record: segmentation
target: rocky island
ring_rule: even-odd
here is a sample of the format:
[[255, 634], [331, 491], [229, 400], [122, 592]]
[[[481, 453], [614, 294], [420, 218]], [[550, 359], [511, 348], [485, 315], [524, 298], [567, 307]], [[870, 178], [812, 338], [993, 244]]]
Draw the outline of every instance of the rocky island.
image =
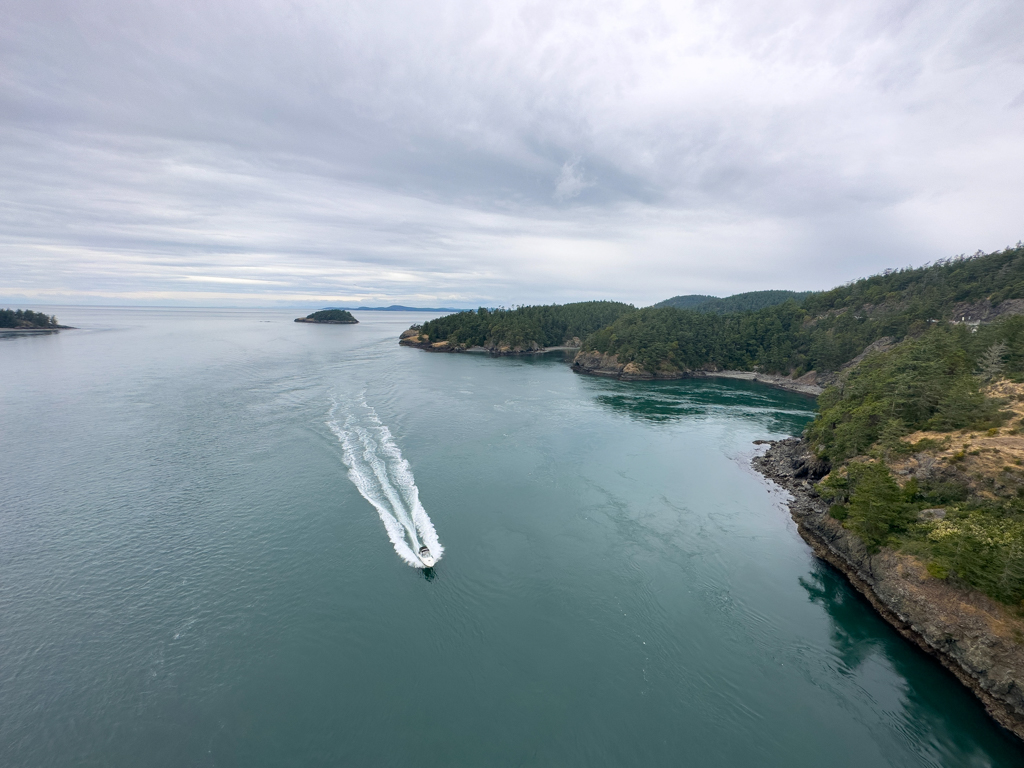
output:
[[293, 322], [304, 323], [333, 324], [355, 324], [359, 322], [348, 310], [330, 309], [315, 312], [303, 318], [296, 318]]

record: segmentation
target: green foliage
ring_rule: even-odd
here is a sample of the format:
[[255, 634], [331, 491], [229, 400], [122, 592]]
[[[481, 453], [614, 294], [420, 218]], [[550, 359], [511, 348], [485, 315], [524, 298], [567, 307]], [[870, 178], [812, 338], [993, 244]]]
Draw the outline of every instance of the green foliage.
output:
[[843, 521], [847, 519], [849, 511], [846, 505], [842, 504], [835, 504], [830, 507], [829, 513], [835, 520]]
[[815, 491], [825, 500], [834, 501], [841, 505], [845, 505], [849, 499], [851, 491], [849, 475], [846, 466], [834, 470], [815, 487]]
[[[928, 560], [928, 571], [935, 577], [945, 579], [951, 575], [999, 600], [1019, 604], [1024, 598], [1024, 515], [1018, 501], [1001, 504], [994, 502], [961, 509], [967, 498], [967, 487], [948, 481], [933, 483], [911, 480], [901, 489], [884, 463], [879, 461], [863, 462], [857, 461], [835, 470], [815, 488], [823, 498], [833, 502], [828, 514], [859, 536], [871, 553], [888, 544], [904, 547]], [[954, 505], [945, 519], [929, 523], [916, 523], [917, 510], [937, 505]]]
[[[795, 296], [803, 301], [786, 300], [749, 311], [758, 303], [715, 304], [758, 295], [780, 297], [784, 292], [759, 292], [722, 299], [683, 296], [619, 318], [616, 322], [585, 340], [584, 348], [617, 355], [621, 363], [633, 362], [650, 371], [717, 367], [785, 373], [810, 370], [837, 371], [879, 338], [890, 337], [897, 341], [922, 335], [932, 326], [948, 324], [959, 304], [1024, 297], [1024, 245], [1004, 251], [942, 261], [930, 266], [891, 271], [827, 291]], [[1006, 338], [1005, 373], [1024, 375], [1024, 325], [1014, 331], [1018, 339]], [[972, 349], [972, 365], [980, 360], [981, 351]], [[665, 305], [676, 301], [687, 310]], [[984, 326], [976, 336], [986, 336]]]
[[529, 349], [532, 343], [542, 347], [560, 345], [576, 337], [582, 339], [611, 324], [622, 315], [636, 311], [631, 305], [607, 301], [595, 301], [560, 305], [529, 306], [512, 309], [490, 310], [482, 307], [475, 311], [462, 312], [438, 318], [424, 323], [421, 331], [433, 342], [444, 341], [467, 346], [481, 346]]
[[826, 390], [819, 399], [819, 414], [806, 433], [818, 454], [834, 462], [841, 462], [865, 452], [880, 439], [886, 451], [905, 451], [898, 438], [909, 432], [924, 429], [946, 431], [964, 428], [985, 429], [1001, 424], [1003, 419], [998, 402], [983, 395], [978, 378], [973, 374], [977, 357], [981, 355], [990, 337], [1011, 337], [1024, 320], [1017, 317], [984, 328], [982, 332], [972, 333], [964, 326], [936, 325], [916, 339], [910, 339], [886, 352], [870, 355], [851, 371], [839, 385]]
[[894, 535], [905, 531], [914, 520], [914, 508], [907, 500], [904, 492], [894, 480], [885, 464], [877, 462], [850, 464], [848, 469], [851, 490], [845, 525], [859, 535], [870, 551], [876, 551]]
[[953, 480], [945, 479], [943, 480], [931, 480], [921, 483], [916, 496], [914, 500], [918, 501], [928, 507], [932, 507], [965, 502], [969, 496], [969, 489], [965, 484]]
[[[819, 414], [806, 433], [818, 455], [832, 462], [833, 470], [815, 489], [830, 505], [830, 515], [860, 537], [871, 552], [887, 544], [910, 548], [924, 557], [933, 577], [957, 579], [1009, 604], [1024, 602], [1024, 498], [979, 503], [958, 467], [970, 454], [966, 450], [953, 454], [945, 470], [909, 480], [901, 489], [884, 462], [904, 454], [948, 448], [948, 440], [928, 438], [909, 445], [903, 438], [912, 431], [991, 430], [1004, 423], [999, 402], [983, 394], [982, 386], [1003, 376], [1024, 381], [1024, 317], [1016, 316], [975, 328], [953, 322], [973, 311], [969, 305], [1024, 297], [1024, 245], [997, 253], [945, 260], [928, 267], [890, 271], [828, 291], [797, 297], [764, 296], [760, 306], [698, 296], [677, 297], [650, 308], [626, 314], [586, 338], [584, 348], [617, 355], [620, 363], [633, 362], [650, 372], [707, 368], [756, 369], [772, 372], [838, 371], [875, 341], [889, 336], [896, 346], [867, 356], [819, 397]], [[944, 520], [918, 523], [917, 511], [938, 505], [948, 510]], [[874, 460], [850, 459], [870, 453]]]
[[1020, 603], [1024, 598], [1024, 519], [1018, 514], [1000, 514], [987, 510], [977, 509], [949, 517], [934, 524], [926, 535], [926, 542], [932, 556], [935, 569], [946, 574], [954, 573], [958, 578], [996, 598], [1008, 603]]
[[0, 328], [9, 328], [42, 329], [59, 327], [56, 316], [49, 316], [29, 310], [22, 310], [0, 309]]
[[805, 314], [795, 303], [789, 302], [768, 312], [720, 315], [685, 310], [646, 308], [622, 316], [610, 326], [589, 337], [583, 347], [617, 355], [620, 362], [632, 362], [649, 371], [668, 371], [706, 368], [749, 369], [756, 365], [772, 370], [786, 369], [794, 356], [793, 341], [804, 322]]
[[781, 304], [790, 301], [801, 303], [812, 292], [797, 292], [785, 290], [767, 290], [743, 293], [724, 298], [705, 295], [692, 295], [676, 296], [653, 305], [654, 308], [666, 308], [691, 309], [704, 313], [725, 314], [754, 311]]
[[805, 302], [805, 307], [814, 314], [845, 309], [872, 311], [885, 307], [899, 315], [933, 319], [951, 319], [954, 305], [961, 302], [976, 302], [988, 298], [994, 305], [1006, 299], [1024, 297], [1024, 248], [1019, 246], [990, 254], [941, 260], [935, 264], [914, 269], [891, 270], [826, 292], [812, 294]]
[[948, 447], [949, 437], [941, 439], [931, 438], [923, 438], [910, 445], [911, 452], [919, 452], [933, 450], [939, 450]]
[[692, 294], [690, 295], [682, 295], [673, 297], [654, 304], [652, 308], [664, 308], [668, 307], [680, 309], [695, 309], [713, 302], [720, 302], [724, 299], [709, 295]]
[[[806, 433], [817, 453], [833, 463], [832, 472], [816, 489], [831, 504], [830, 515], [861, 538], [871, 552], [889, 544], [917, 554], [927, 562], [928, 572], [937, 578], [952, 578], [1007, 603], [1020, 604], [1024, 597], [1024, 500], [1005, 497], [987, 501], [971, 495], [970, 480], [959, 466], [978, 451], [967, 447], [951, 455], [945, 469], [913, 478], [901, 489], [884, 462], [901, 455], [949, 448], [950, 437], [926, 438], [909, 445], [902, 437], [914, 430], [950, 431], [962, 428], [992, 431], [1004, 421], [1000, 401], [987, 397], [980, 387], [1002, 374], [1018, 378], [1024, 371], [1024, 317], [1015, 316], [974, 329], [942, 322], [929, 324], [887, 351], [871, 354], [819, 397], [819, 414]], [[942, 506], [947, 515], [940, 521], [917, 522], [918, 510]], [[877, 458], [873, 461], [849, 460], [867, 454]]]
[[1005, 357], [1009, 351], [1009, 346], [1002, 340], [995, 343], [986, 350], [981, 357], [978, 364], [978, 375], [981, 380], [986, 383], [992, 382], [1000, 377], [1005, 367]]
[[358, 322], [350, 312], [346, 310], [336, 309], [329, 309], [315, 312], [307, 316], [306, 319], [324, 323], [336, 322], [337, 323], [356, 323]]

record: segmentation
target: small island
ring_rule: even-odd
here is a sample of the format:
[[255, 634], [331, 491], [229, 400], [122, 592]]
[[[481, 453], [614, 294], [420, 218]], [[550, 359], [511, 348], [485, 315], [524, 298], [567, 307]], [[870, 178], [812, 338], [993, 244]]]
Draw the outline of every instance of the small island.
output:
[[315, 312], [303, 318], [296, 318], [294, 322], [303, 323], [336, 324], [355, 324], [359, 322], [348, 310], [330, 309]]
[[53, 332], [64, 329], [71, 329], [70, 326], [59, 325], [56, 316], [50, 316], [30, 310], [13, 310], [9, 309], [0, 309], [0, 332]]

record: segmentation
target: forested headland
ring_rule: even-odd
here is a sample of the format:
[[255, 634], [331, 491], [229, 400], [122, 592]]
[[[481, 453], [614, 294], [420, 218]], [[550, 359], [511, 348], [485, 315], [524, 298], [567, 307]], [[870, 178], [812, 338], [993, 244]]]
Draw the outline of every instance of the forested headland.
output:
[[66, 327], [59, 325], [56, 317], [28, 310], [22, 310], [0, 309], [0, 328], [7, 329], [40, 330], [60, 329]]
[[614, 322], [619, 316], [636, 311], [632, 305], [609, 301], [594, 301], [557, 305], [526, 306], [510, 309], [493, 309], [481, 308], [437, 318], [412, 329], [418, 333], [403, 334], [405, 344], [451, 350], [481, 347], [497, 352], [520, 352], [555, 346], [579, 346], [584, 338]]
[[[735, 370], [764, 372], [798, 377], [810, 371], [836, 372], [875, 342], [894, 343], [924, 334], [932, 325], [953, 322], [974, 325], [1024, 311], [1024, 246], [993, 253], [947, 259], [924, 267], [892, 270], [823, 292], [762, 291], [721, 299], [702, 297], [688, 309], [659, 305], [642, 309], [611, 301], [470, 311], [445, 316], [422, 324], [414, 338], [418, 346], [455, 350], [478, 346], [494, 350], [527, 351], [580, 339], [582, 353], [600, 356], [612, 366], [611, 371], [627, 368], [647, 376], [675, 376], [691, 371]], [[749, 306], [782, 300], [759, 309], [720, 311], [723, 306]]]

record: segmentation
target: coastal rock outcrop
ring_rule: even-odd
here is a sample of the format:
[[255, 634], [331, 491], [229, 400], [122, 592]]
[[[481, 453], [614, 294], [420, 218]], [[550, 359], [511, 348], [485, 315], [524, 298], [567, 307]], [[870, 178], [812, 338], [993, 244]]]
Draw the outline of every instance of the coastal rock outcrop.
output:
[[622, 373], [625, 366], [619, 363], [617, 356], [604, 354], [595, 350], [577, 352], [571, 365], [572, 369], [579, 373], [615, 377], [619, 377]]
[[760, 473], [785, 488], [793, 496], [788, 507], [802, 537], [810, 544], [816, 555], [838, 569], [901, 634], [937, 659], [978, 696], [995, 720], [1019, 737], [1024, 738], [1024, 621], [1002, 605], [977, 591], [931, 576], [922, 562], [913, 556], [883, 548], [878, 554], [871, 554], [860, 540], [829, 515], [829, 505], [814, 492], [813, 483], [828, 471], [828, 466], [811, 453], [804, 439], [793, 438], [773, 443], [765, 454], [754, 458], [752, 463]]
[[621, 363], [616, 355], [610, 355], [593, 350], [577, 352], [571, 365], [572, 369], [578, 373], [610, 377], [628, 381], [637, 381], [659, 379], [678, 379], [691, 377], [693, 373], [686, 371], [668, 371], [650, 372], [641, 367], [636, 362]]

